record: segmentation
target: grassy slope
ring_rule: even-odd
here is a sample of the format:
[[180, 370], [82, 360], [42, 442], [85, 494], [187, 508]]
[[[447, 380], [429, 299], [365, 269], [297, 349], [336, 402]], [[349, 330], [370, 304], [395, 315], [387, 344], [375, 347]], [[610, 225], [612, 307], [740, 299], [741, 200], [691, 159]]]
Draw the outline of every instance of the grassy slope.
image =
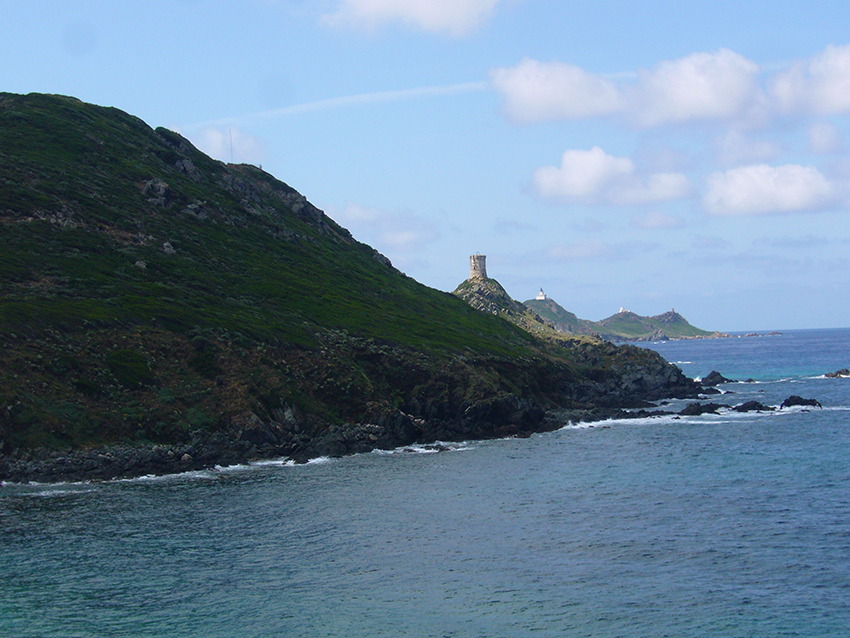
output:
[[480, 358], [529, 357], [537, 348], [532, 338], [504, 321], [478, 313], [450, 295], [425, 287], [391, 268], [287, 186], [252, 166], [228, 166], [204, 156], [179, 136], [161, 128], [155, 131], [131, 115], [60, 96], [1, 94], [0, 105], [0, 297], [0, 447], [100, 443], [116, 440], [170, 440], [198, 427], [228, 427], [247, 413], [266, 413], [285, 403], [301, 407], [309, 419], [338, 421], [363, 417], [369, 398], [392, 405], [391, 371], [381, 371], [383, 381], [369, 379], [348, 348], [338, 347], [329, 361], [328, 341], [340, 334], [354, 334], [407, 354], [424, 353], [422, 371], [438, 370], [458, 354]]
[[573, 334], [589, 335], [598, 333], [598, 331], [592, 322], [580, 319], [575, 314], [568, 311], [563, 308], [551, 299], [541, 300], [532, 299], [522, 303], [536, 312], [542, 317], [550, 321], [560, 329]]
[[713, 334], [690, 325], [681, 315], [672, 311], [660, 315], [649, 317], [643, 317], [631, 312], [625, 311], [602, 320], [598, 323], [600, 334], [612, 334], [629, 339], [645, 338], [662, 331], [669, 339], [703, 337]]
[[[546, 401], [561, 401], [567, 384], [592, 374], [605, 379], [637, 355], [585, 348], [550, 347], [498, 317], [476, 311], [452, 295], [430, 289], [401, 274], [287, 186], [255, 167], [226, 165], [208, 158], [175, 133], [150, 127], [128, 114], [61, 96], [0, 94], [0, 405], [0, 451], [19, 447], [85, 445], [121, 441], [176, 441], [197, 430], [238, 429], [256, 417], [280, 420], [285, 409], [297, 415], [300, 433], [310, 437], [331, 423], [358, 422], [398, 408], [428, 418], [463, 413], [464, 405], [509, 393]], [[577, 389], [565, 402], [571, 406], [583, 399]]]
[[[419, 347], [503, 349], [503, 344], [522, 344], [523, 336], [491, 320], [482, 331], [481, 318], [447, 296], [379, 265], [371, 248], [351, 240], [346, 232], [326, 217], [324, 233], [249, 183], [244, 198], [220, 188], [223, 180], [255, 180], [281, 190], [289, 189], [251, 166], [227, 167], [192, 149], [185, 141], [163, 130], [154, 133], [142, 122], [119, 111], [87, 105], [72, 99], [42, 96], [0, 97], [0, 215], [5, 249], [0, 256], [4, 300], [0, 321], [9, 328], [49, 326], [58, 321], [163, 322], [172, 327], [215, 326], [297, 344], [311, 344], [314, 325], [339, 328]], [[147, 181], [160, 178], [170, 186], [166, 206], [151, 204], [142, 192]], [[173, 165], [187, 155], [204, 178], [194, 180]], [[194, 205], [207, 213], [203, 222], [184, 211]], [[169, 241], [176, 253], [166, 255], [161, 246]], [[184, 146], [185, 153], [167, 143], [168, 139]], [[145, 270], [133, 265], [144, 260]]]
[[714, 334], [692, 326], [684, 317], [673, 311], [650, 317], [641, 316], [628, 311], [616, 314], [598, 322], [580, 319], [574, 314], [564, 309], [550, 298], [545, 300], [530, 300], [523, 303], [546, 319], [553, 322], [559, 329], [576, 334], [596, 334], [608, 339], [628, 340], [649, 338], [662, 331], [668, 338], [674, 339], [704, 337]]

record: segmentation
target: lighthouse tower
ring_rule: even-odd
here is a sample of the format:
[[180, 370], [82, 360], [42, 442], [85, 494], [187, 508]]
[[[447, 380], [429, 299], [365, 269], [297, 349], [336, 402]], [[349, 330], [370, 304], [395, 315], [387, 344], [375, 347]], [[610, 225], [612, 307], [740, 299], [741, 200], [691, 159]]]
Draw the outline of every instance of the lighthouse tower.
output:
[[487, 278], [486, 267], [486, 255], [475, 254], [470, 256], [470, 274], [469, 279], [481, 278], [485, 279]]

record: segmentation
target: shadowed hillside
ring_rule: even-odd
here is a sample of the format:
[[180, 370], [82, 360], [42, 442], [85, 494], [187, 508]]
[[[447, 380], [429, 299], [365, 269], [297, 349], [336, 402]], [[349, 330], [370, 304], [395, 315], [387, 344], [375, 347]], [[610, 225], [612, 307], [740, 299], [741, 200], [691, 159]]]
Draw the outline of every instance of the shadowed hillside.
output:
[[[254, 166], [222, 164], [201, 153], [182, 137], [115, 109], [90, 105], [64, 96], [0, 94], [0, 299], [0, 450], [8, 457], [0, 478], [44, 472], [33, 449], [81, 450], [94, 445], [141, 446], [146, 452], [103, 455], [87, 472], [102, 476], [177, 469], [272, 455], [306, 458], [316, 454], [340, 454], [419, 441], [510, 435], [551, 428], [554, 411], [629, 407], [666, 395], [694, 394], [696, 387], [653, 353], [619, 350], [603, 344], [549, 345], [493, 314], [479, 312], [450, 294], [427, 288], [394, 269], [386, 258], [358, 241], [295, 190]], [[65, 454], [63, 463], [48, 464], [57, 477], [71, 474], [91, 458]], [[645, 387], [630, 381], [652, 368], [655, 382]]]

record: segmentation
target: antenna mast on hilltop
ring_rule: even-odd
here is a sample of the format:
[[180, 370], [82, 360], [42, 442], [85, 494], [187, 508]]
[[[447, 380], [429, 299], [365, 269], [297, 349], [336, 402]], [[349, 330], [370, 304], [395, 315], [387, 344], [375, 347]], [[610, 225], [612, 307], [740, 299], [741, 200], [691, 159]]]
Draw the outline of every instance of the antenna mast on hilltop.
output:
[[233, 150], [232, 133], [232, 129], [229, 129], [230, 145], [230, 162], [232, 165], [233, 161]]

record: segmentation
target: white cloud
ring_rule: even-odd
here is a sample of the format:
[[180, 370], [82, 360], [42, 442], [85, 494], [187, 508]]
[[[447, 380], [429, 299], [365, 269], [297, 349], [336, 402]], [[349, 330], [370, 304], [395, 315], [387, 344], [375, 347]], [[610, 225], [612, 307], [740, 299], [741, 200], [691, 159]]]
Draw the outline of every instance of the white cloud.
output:
[[840, 129], [832, 124], [824, 122], [818, 122], [811, 125], [808, 130], [809, 143], [809, 147], [812, 152], [818, 154], [828, 154], [842, 152], [845, 148], [844, 137]]
[[837, 201], [838, 189], [815, 168], [810, 166], [788, 165], [776, 167], [762, 164], [743, 167], [711, 174], [707, 179], [707, 190], [703, 200], [704, 206], [709, 213], [717, 215], [753, 215], [814, 210], [826, 208]]
[[759, 67], [755, 63], [728, 49], [722, 49], [714, 53], [695, 53], [677, 60], [661, 62], [653, 71], [640, 71], [636, 97], [637, 105], [636, 119], [643, 125], [650, 126], [667, 123], [676, 123], [706, 120], [727, 120], [742, 116], [760, 101], [761, 92], [757, 82]]
[[578, 150], [568, 150], [563, 154], [561, 167], [549, 166], [539, 168], [535, 171], [533, 179], [536, 190], [543, 198], [579, 199], [594, 198], [602, 191], [603, 187], [624, 176], [631, 175], [634, 171], [634, 165], [629, 158], [619, 158], [608, 155], [599, 147], [593, 147], [590, 151]]
[[528, 123], [550, 120], [582, 118], [609, 114], [622, 110], [625, 106], [624, 98], [614, 83], [587, 72], [578, 67], [558, 62], [544, 63], [527, 58], [515, 67], [494, 69], [490, 71], [492, 85], [503, 98], [503, 110], [508, 117], [520, 123]]
[[384, 24], [398, 22], [430, 32], [444, 32], [456, 37], [464, 35], [489, 19], [500, 0], [341, 0], [336, 12], [324, 16], [324, 21], [328, 24], [336, 26], [350, 26], [372, 30]]
[[191, 141], [202, 151], [213, 158], [226, 162], [259, 164], [267, 157], [264, 145], [259, 139], [236, 128], [207, 127], [191, 137]]
[[562, 155], [561, 167], [549, 166], [541, 167], [534, 171], [532, 185], [534, 192], [542, 198], [563, 203], [597, 203], [619, 205], [636, 205], [681, 198], [691, 193], [691, 185], [687, 177], [679, 173], [657, 173], [644, 176], [637, 174], [634, 163], [628, 158], [610, 156], [597, 146], [589, 150], [568, 150]]
[[417, 251], [429, 243], [439, 238], [439, 233], [434, 223], [409, 213], [391, 212], [372, 207], [368, 207], [350, 202], [343, 209], [330, 207], [326, 211], [333, 219], [351, 231], [355, 238], [373, 246], [393, 259], [399, 254]]
[[787, 113], [822, 114], [850, 113], [850, 45], [838, 46], [830, 45], [820, 54], [805, 62], [798, 62], [787, 71], [776, 76], [772, 85], [772, 93], [780, 110]]
[[759, 68], [757, 64], [730, 50], [722, 49], [714, 53], [695, 53], [680, 59], [662, 62], [652, 71], [642, 70], [637, 73], [637, 83], [622, 82], [618, 83], [574, 66], [559, 62], [544, 63], [527, 58], [514, 67], [492, 69], [490, 75], [494, 89], [502, 96], [504, 113], [515, 122], [527, 123], [551, 120], [587, 118], [623, 112], [627, 119], [647, 127], [665, 124], [712, 120], [751, 119], [764, 105], [764, 97], [758, 83]]

